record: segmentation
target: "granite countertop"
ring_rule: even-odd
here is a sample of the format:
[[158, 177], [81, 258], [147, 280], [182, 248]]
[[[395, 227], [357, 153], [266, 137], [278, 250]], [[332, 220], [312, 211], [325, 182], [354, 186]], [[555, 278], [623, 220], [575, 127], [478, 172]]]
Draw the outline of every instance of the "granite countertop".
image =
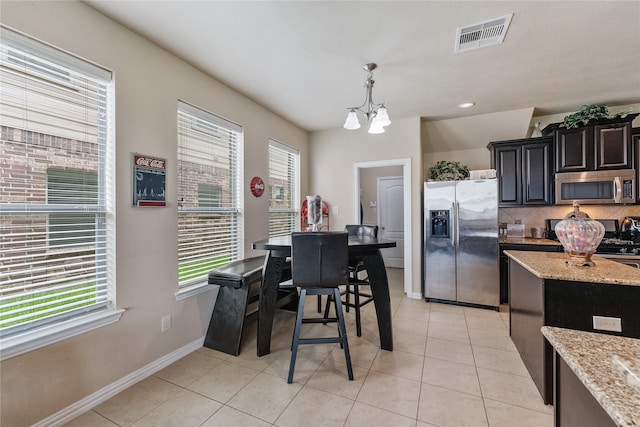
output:
[[628, 383], [625, 375], [616, 365], [614, 356], [629, 360], [636, 360], [640, 355], [640, 339], [631, 338], [545, 326], [540, 329], [545, 337], [616, 424], [623, 427], [640, 426], [640, 391]]
[[499, 243], [502, 244], [527, 245], [542, 245], [557, 246], [561, 246], [560, 242], [549, 239], [543, 238], [519, 237], [499, 237]]
[[640, 270], [623, 264], [596, 256], [591, 257], [594, 263], [595, 267], [578, 267], [568, 266], [565, 262], [569, 257], [564, 253], [550, 252], [513, 251], [509, 250], [504, 252], [509, 257], [540, 279], [549, 279], [595, 283], [640, 286]]

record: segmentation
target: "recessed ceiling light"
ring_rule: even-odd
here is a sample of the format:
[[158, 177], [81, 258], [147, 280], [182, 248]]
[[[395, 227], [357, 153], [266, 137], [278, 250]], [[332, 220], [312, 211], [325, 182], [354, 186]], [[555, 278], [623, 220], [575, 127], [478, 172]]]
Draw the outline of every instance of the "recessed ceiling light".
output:
[[458, 108], [462, 108], [464, 109], [473, 107], [476, 104], [473, 102], [466, 102], [458, 105]]

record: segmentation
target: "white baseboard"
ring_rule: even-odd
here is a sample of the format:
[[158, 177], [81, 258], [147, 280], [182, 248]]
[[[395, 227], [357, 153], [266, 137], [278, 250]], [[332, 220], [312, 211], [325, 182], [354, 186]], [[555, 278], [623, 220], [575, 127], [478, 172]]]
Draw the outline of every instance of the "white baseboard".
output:
[[162, 369], [203, 346], [204, 336], [162, 357], [107, 386], [84, 398], [33, 425], [33, 427], [53, 427], [62, 426], [77, 417], [109, 399], [131, 386], [152, 375]]
[[408, 298], [415, 299], [423, 299], [423, 297], [421, 293], [415, 293], [415, 292], [408, 295]]

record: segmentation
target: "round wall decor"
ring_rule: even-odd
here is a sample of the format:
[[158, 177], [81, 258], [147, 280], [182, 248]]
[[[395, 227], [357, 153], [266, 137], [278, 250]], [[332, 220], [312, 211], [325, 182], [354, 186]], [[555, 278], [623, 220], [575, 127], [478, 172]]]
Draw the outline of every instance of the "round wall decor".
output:
[[260, 177], [256, 176], [257, 177], [253, 177], [250, 183], [250, 189], [252, 194], [256, 197], [260, 197], [263, 193], [265, 189], [265, 185], [263, 181]]

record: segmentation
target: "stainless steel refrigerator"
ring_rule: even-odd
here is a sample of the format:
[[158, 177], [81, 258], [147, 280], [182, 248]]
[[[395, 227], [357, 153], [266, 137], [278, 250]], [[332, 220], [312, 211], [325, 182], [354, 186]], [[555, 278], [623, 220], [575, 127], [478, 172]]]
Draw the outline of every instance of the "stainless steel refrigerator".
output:
[[426, 300], [442, 300], [497, 308], [499, 304], [499, 267], [497, 178], [484, 180], [440, 181], [424, 182], [424, 295]]

